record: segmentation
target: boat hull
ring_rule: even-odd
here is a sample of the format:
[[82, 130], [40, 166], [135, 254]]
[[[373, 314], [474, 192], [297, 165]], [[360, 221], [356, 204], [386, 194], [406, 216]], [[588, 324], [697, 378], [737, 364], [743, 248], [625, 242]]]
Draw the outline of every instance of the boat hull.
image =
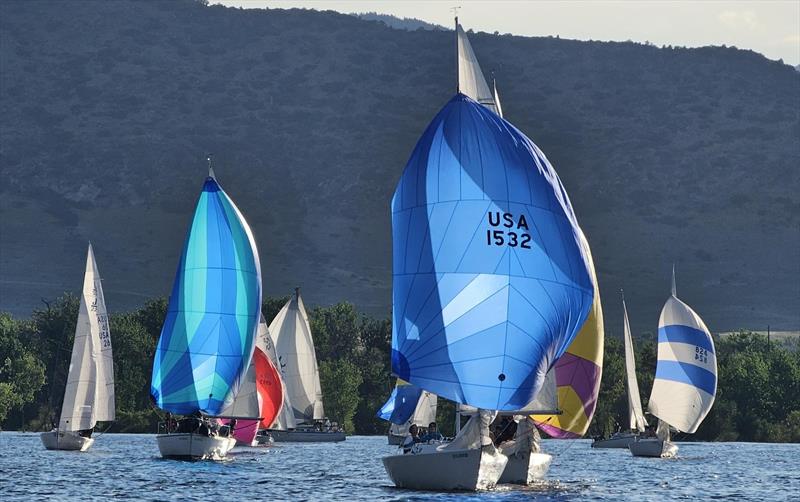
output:
[[435, 450], [431, 452], [413, 453], [383, 457], [383, 463], [388, 475], [398, 488], [421, 490], [452, 491], [471, 491], [491, 489], [496, 485], [508, 461], [508, 457], [498, 453], [489, 453], [479, 449], [467, 450]]
[[616, 435], [606, 439], [594, 440], [591, 445], [592, 448], [629, 448], [630, 444], [636, 441], [637, 435], [633, 434], [625, 434], [623, 435]]
[[389, 433], [387, 437], [388, 437], [388, 444], [390, 445], [394, 445], [398, 446], [402, 444], [405, 438], [405, 436], [397, 435]]
[[508, 461], [498, 482], [501, 484], [514, 484], [527, 485], [539, 480], [544, 479], [552, 461], [552, 456], [545, 453], [538, 453], [528, 452], [526, 453], [518, 452], [507, 457]]
[[669, 458], [673, 457], [677, 454], [678, 446], [669, 441], [665, 441], [658, 439], [652, 438], [650, 439], [641, 439], [630, 443], [629, 448], [633, 456]]
[[269, 429], [269, 432], [275, 442], [337, 442], [344, 441], [346, 437], [344, 432], [332, 432], [314, 431], [296, 430], [290, 431]]
[[227, 454], [236, 444], [236, 439], [232, 437], [206, 436], [190, 433], [173, 433], [171, 434], [161, 434], [156, 436], [160, 453], [163, 458], [193, 460], [211, 459], [216, 460], [225, 458]]
[[41, 441], [47, 450], [60, 450], [79, 451], [83, 452], [88, 450], [92, 445], [95, 439], [79, 436], [76, 432], [52, 430], [54, 431], [44, 432], [40, 434]]

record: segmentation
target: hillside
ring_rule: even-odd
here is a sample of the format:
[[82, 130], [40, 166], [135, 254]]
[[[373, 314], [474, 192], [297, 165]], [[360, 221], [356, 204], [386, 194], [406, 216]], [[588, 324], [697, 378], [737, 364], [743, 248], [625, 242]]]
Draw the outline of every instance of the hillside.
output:
[[[215, 153], [217, 177], [251, 223], [260, 248], [266, 294], [284, 295], [300, 284], [309, 304], [329, 304], [346, 298], [372, 314], [388, 315], [391, 301], [390, 196], [418, 136], [455, 89], [452, 32], [432, 30], [403, 31], [347, 15], [303, 10], [243, 10], [188, 2], [10, 1], [0, 2], [0, 308], [23, 316], [45, 299], [81, 286], [87, 240], [93, 242], [111, 311], [139, 306], [144, 298], [168, 294], [194, 202], [205, 176], [205, 153]], [[702, 315], [713, 332], [741, 328], [795, 330], [800, 326], [800, 75], [793, 68], [735, 48], [663, 48], [631, 43], [602, 43], [480, 34], [470, 36], [485, 71], [495, 70], [507, 118], [540, 145], [559, 172], [594, 251], [609, 329], [620, 331], [619, 289], [624, 287], [634, 331], [654, 330], [669, 287], [670, 265], [677, 263], [679, 295]]]

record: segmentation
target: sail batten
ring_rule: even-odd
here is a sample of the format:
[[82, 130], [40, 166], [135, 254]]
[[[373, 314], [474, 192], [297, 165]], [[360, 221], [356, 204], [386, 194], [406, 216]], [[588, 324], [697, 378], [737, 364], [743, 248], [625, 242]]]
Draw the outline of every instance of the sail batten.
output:
[[213, 176], [208, 176], [203, 186], [183, 249], [155, 356], [151, 384], [151, 395], [156, 405], [165, 410], [179, 414], [189, 414], [199, 411], [216, 417], [234, 401], [253, 354], [261, 301], [261, 273], [257, 250], [252, 233], [244, 217]]

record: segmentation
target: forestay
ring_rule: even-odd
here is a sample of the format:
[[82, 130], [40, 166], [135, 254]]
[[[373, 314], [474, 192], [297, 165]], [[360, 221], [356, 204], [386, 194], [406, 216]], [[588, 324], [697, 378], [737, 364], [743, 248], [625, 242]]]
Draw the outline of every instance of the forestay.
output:
[[624, 338], [625, 360], [628, 394], [629, 420], [629, 429], [644, 432], [647, 425], [648, 425], [643, 413], [636, 373], [636, 367], [632, 336], [625, 302], [623, 297], [624, 329]]
[[525, 135], [494, 113], [459, 93], [439, 112], [420, 139], [399, 182], [392, 201], [393, 246], [393, 326], [392, 369], [398, 377], [445, 398], [484, 409], [519, 410], [531, 402], [542, 385], [549, 367], [564, 353], [589, 314], [595, 292], [581, 240], [582, 235], [564, 188], [545, 156]]
[[204, 184], [184, 246], [170, 298], [166, 317], [156, 350], [150, 394], [158, 407], [177, 414], [190, 414], [198, 411], [217, 416], [230, 403], [249, 364], [253, 350], [261, 303], [261, 276], [257, 249], [249, 226], [235, 205], [210, 173]]
[[63, 431], [75, 431], [93, 428], [98, 421], [111, 421], [115, 419], [115, 399], [113, 357], [108, 318], [101, 282], [91, 243], [88, 248], [84, 280], [65, 391], [58, 428]]
[[649, 402], [649, 410], [654, 415], [679, 431], [690, 433], [694, 433], [713, 405], [717, 386], [717, 368], [714, 343], [708, 329], [700, 317], [687, 305], [676, 297], [673, 269], [673, 286], [672, 295], [663, 307], [659, 321], [658, 336], [658, 356], [655, 380]]
[[269, 326], [270, 333], [274, 338], [275, 347], [295, 421], [308, 423], [324, 418], [324, 412], [318, 367], [313, 340], [306, 312], [298, 289], [279, 312]]

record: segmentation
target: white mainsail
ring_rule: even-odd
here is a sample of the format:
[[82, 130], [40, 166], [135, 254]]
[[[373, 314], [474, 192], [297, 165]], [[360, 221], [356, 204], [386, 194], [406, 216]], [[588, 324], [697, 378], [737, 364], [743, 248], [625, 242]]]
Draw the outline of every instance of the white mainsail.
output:
[[251, 363], [242, 379], [237, 393], [232, 403], [220, 413], [221, 417], [239, 418], [260, 419], [261, 409], [260, 397], [257, 390], [256, 381], [256, 371], [254, 362], [251, 358]]
[[648, 425], [643, 413], [636, 373], [635, 358], [632, 338], [626, 306], [625, 302], [623, 297], [624, 327], [624, 337], [625, 361], [627, 381], [629, 413], [629, 426], [631, 430], [638, 430], [643, 433]]
[[652, 414], [681, 432], [694, 433], [710, 410], [714, 402], [717, 385], [717, 366], [713, 340], [708, 329], [702, 319], [687, 305], [677, 298], [673, 271], [672, 296], [668, 299], [661, 313], [658, 332], [658, 358], [655, 378], [648, 407]]
[[110, 421], [115, 419], [115, 400], [113, 358], [108, 319], [100, 278], [91, 244], [88, 248], [86, 268], [70, 364], [58, 428], [63, 431], [75, 431], [93, 428], [98, 421]]
[[488, 85], [466, 34], [456, 18], [457, 47], [458, 53], [458, 91], [471, 98], [500, 115], [499, 108], [496, 104], [495, 97]]
[[323, 402], [317, 362], [313, 340], [306, 311], [298, 288], [269, 326], [269, 331], [274, 338], [275, 348], [289, 399], [295, 418], [298, 422], [311, 422], [324, 418]]

